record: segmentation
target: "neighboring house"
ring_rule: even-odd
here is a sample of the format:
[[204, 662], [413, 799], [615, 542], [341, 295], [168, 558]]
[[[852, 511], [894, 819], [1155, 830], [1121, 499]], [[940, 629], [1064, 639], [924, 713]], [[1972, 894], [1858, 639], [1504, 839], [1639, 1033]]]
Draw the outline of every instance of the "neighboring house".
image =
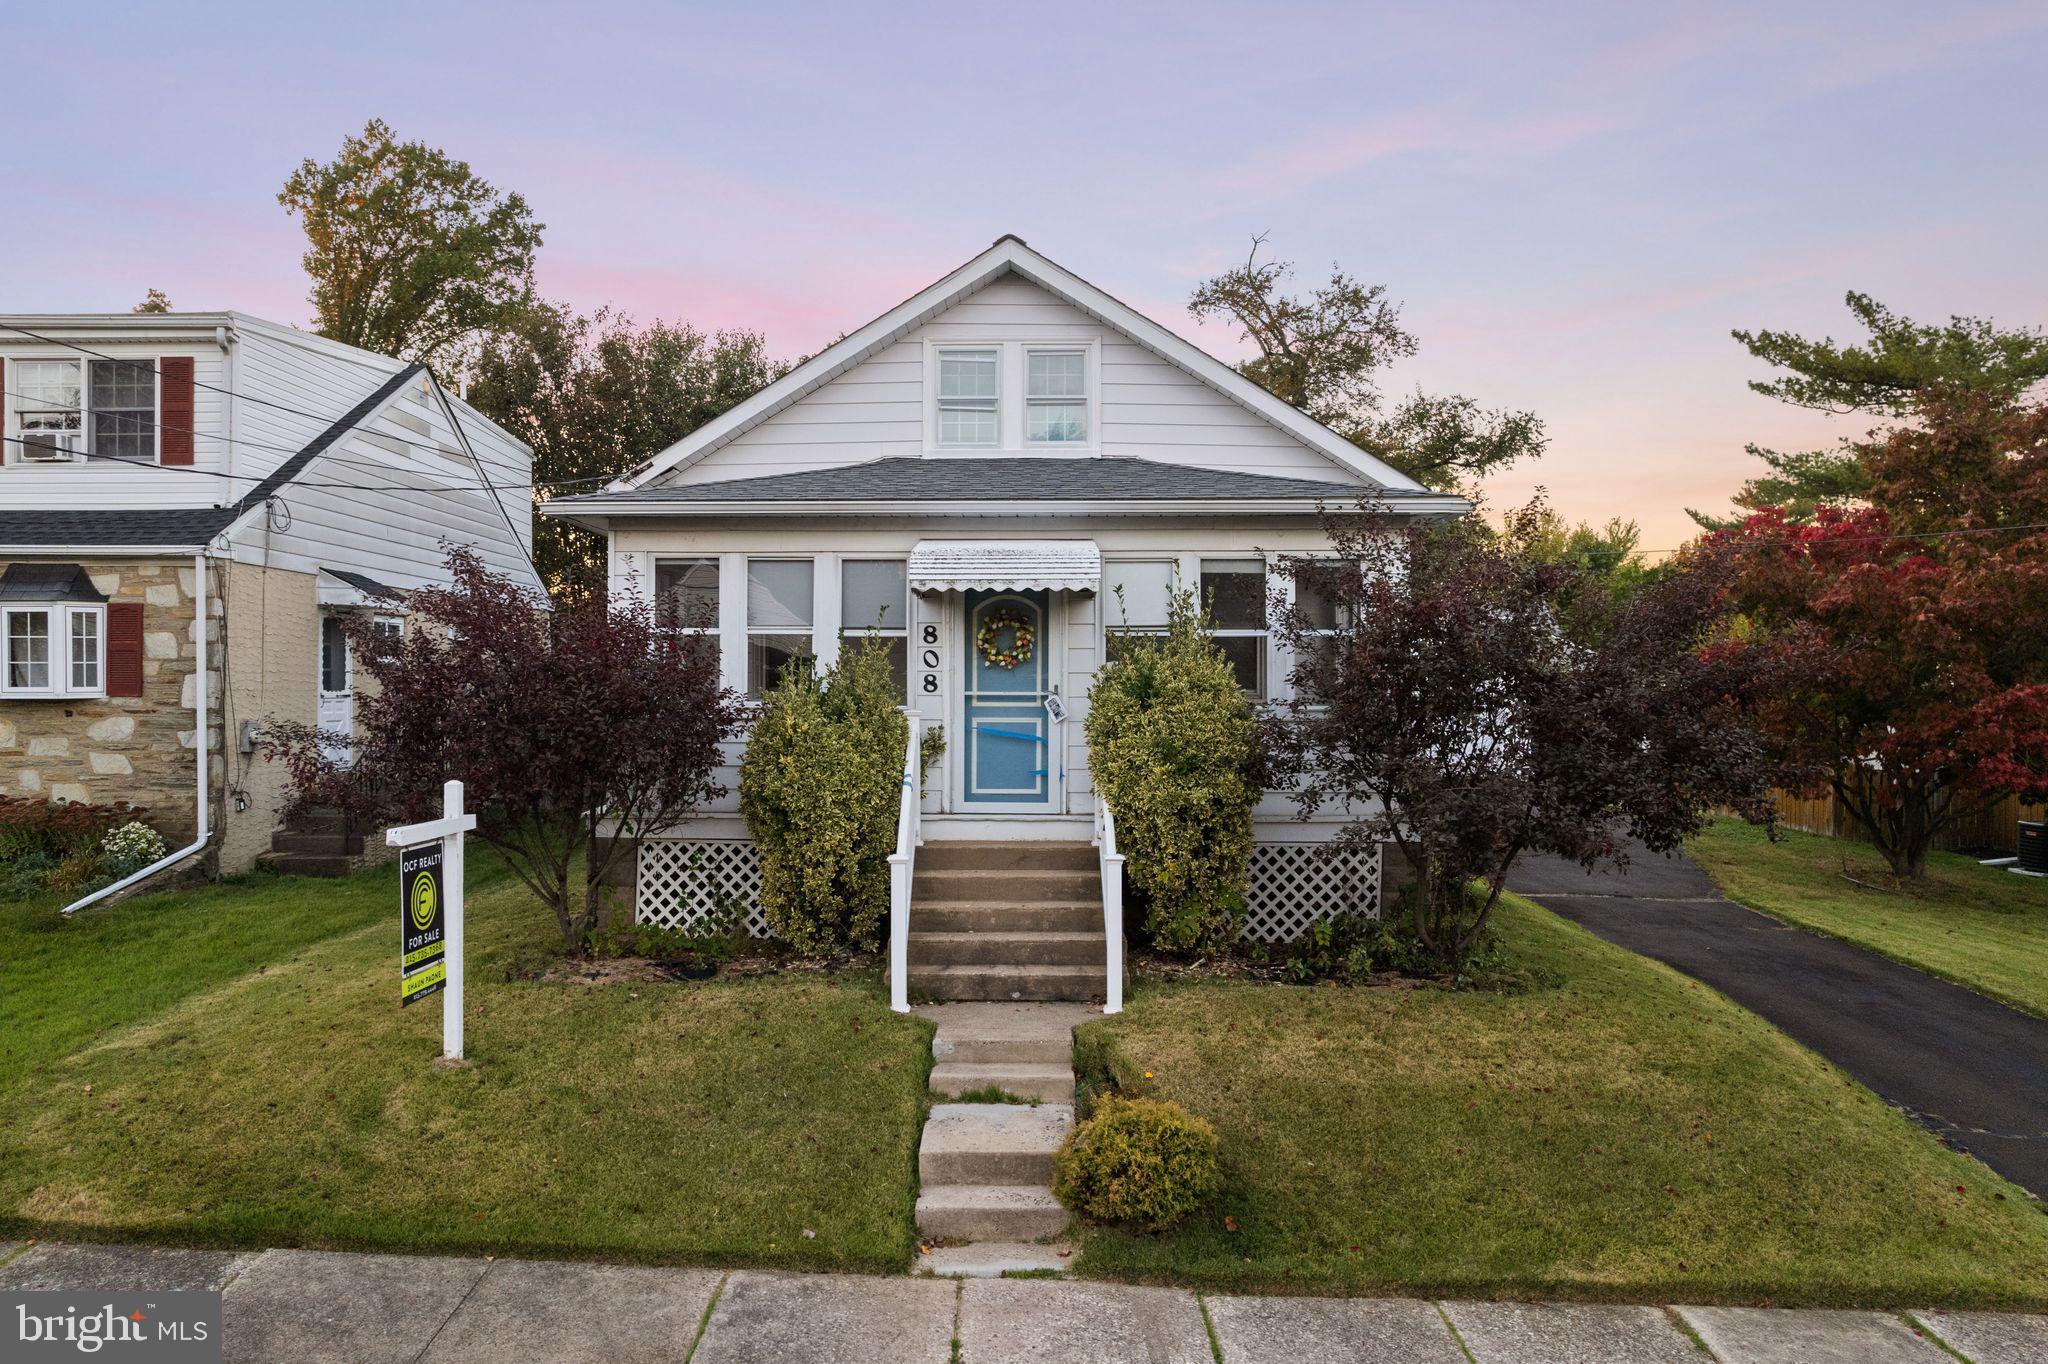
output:
[[[936, 879], [937, 869], [1034, 865], [1027, 852], [985, 845], [1038, 841], [1040, 869], [1086, 867], [1095, 809], [1082, 724], [1090, 681], [1120, 632], [1159, 628], [1175, 586], [1195, 587], [1211, 602], [1222, 645], [1256, 702], [1282, 700], [1289, 666], [1267, 627], [1268, 591], [1288, 589], [1268, 569], [1275, 556], [1327, 548], [1318, 510], [1376, 502], [1394, 517], [1460, 514], [1467, 502], [1429, 491], [1011, 236], [600, 492], [552, 501], [542, 510], [608, 535], [612, 585], [665, 596], [717, 635], [725, 683], [755, 697], [793, 657], [828, 658], [879, 619], [910, 709], [947, 736], [944, 756], [926, 786], [912, 936], [935, 924], [924, 984], [943, 993], [948, 927], [1004, 928], [1002, 917], [938, 918], [939, 909], [984, 882]], [[1300, 823], [1290, 802], [1271, 796], [1258, 810], [1251, 935], [1289, 938], [1322, 913], [1377, 903], [1379, 857], [1315, 858], [1331, 826]], [[643, 921], [691, 923], [719, 889], [749, 895], [758, 867], [733, 795], [712, 810], [638, 849], [634, 898]], [[976, 637], [989, 626], [1001, 646], [1022, 622], [1035, 638], [1030, 657], [1012, 666], [985, 658]], [[1094, 931], [1094, 993], [1102, 985], [1100, 910], [1061, 921]], [[995, 998], [1085, 985], [1034, 984], [1013, 972]], [[1019, 942], [1013, 965], [1063, 945]], [[1039, 889], [1055, 900], [1074, 886], [1053, 878]], [[935, 857], [931, 843], [969, 844]]]
[[[65, 800], [138, 804], [176, 850], [203, 839], [224, 872], [247, 869], [272, 843], [284, 774], [255, 750], [262, 725], [274, 717], [352, 731], [356, 678], [340, 623], [349, 614], [374, 614], [384, 629], [404, 630], [402, 591], [445, 581], [443, 541], [476, 545], [492, 568], [538, 586], [531, 565], [531, 450], [439, 387], [425, 369], [233, 312], [156, 314], [0, 316], [0, 388], [5, 390], [0, 469], [0, 792]], [[202, 732], [211, 761], [197, 761]]]

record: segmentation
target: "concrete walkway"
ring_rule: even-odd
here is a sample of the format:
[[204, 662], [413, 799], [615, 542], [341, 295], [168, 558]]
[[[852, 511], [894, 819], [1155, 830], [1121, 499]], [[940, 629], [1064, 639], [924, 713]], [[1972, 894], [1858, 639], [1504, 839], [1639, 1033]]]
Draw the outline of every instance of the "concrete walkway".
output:
[[1860, 947], [1798, 929], [1728, 901], [1699, 867], [1683, 855], [1664, 857], [1637, 850], [1627, 872], [1591, 874], [1556, 857], [1524, 857], [1509, 874], [1509, 887], [1622, 947], [1670, 964], [1754, 1011], [1829, 1060], [1955, 1147], [1962, 1148], [2037, 1196], [2048, 1197], [2048, 1023]]
[[0, 1290], [222, 1289], [225, 1359], [296, 1364], [681, 1364], [1132, 1364], [1702, 1364], [1954, 1364], [2035, 1364], [2048, 1357], [2048, 1317], [1959, 1312], [1808, 1311], [1218, 1296], [1070, 1280], [887, 1278], [274, 1250], [238, 1253], [50, 1244], [0, 1250]]

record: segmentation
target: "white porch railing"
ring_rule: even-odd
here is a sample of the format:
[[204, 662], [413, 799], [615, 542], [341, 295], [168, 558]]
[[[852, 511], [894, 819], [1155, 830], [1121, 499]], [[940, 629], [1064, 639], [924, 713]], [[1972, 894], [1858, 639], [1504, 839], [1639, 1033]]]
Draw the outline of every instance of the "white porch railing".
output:
[[1099, 790], [1096, 794], [1096, 834], [1093, 840], [1098, 850], [1105, 932], [1106, 974], [1105, 1015], [1121, 1012], [1124, 977], [1124, 947], [1122, 899], [1124, 856], [1117, 851], [1114, 816]]
[[908, 737], [902, 779], [895, 851], [890, 856], [890, 1008], [897, 1013], [908, 1013], [908, 953], [909, 917], [916, 847], [920, 844], [921, 782], [921, 718], [913, 714], [908, 717]]

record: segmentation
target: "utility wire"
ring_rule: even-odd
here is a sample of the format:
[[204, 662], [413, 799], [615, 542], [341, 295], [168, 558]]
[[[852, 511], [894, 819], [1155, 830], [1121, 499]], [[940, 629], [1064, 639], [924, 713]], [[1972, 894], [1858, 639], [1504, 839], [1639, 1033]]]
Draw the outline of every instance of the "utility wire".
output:
[[[62, 340], [10, 323], [0, 322], [0, 329], [11, 331], [55, 347], [59, 347], [99, 359], [120, 363], [146, 365], [161, 379], [162, 371], [154, 361], [113, 355], [97, 351], [76, 342]], [[346, 413], [322, 414], [308, 411], [272, 400], [261, 398], [200, 380], [195, 376], [191, 381], [195, 387], [222, 394], [243, 402], [252, 403], [301, 416], [322, 423], [323, 429], [341, 420]]]
[[[87, 452], [83, 462], [107, 465], [130, 465], [136, 469], [161, 469], [166, 473], [194, 473], [205, 479], [230, 479], [239, 483], [261, 483], [269, 476], [262, 473], [226, 473], [220, 469], [198, 469], [192, 465], [158, 465], [135, 459], [122, 459], [117, 455], [93, 455]], [[284, 487], [325, 487], [336, 492], [437, 492], [443, 494], [475, 492], [471, 487], [450, 487], [444, 483], [314, 483], [308, 479], [291, 479]], [[607, 483], [617, 476], [609, 472], [579, 479], [543, 479], [529, 483], [492, 483], [492, 487], [509, 492], [525, 492], [536, 487], [568, 487], [574, 483]], [[4, 443], [27, 447], [31, 442], [22, 436], [3, 436]], [[349, 465], [354, 469], [373, 469], [373, 465]], [[318, 459], [333, 459], [323, 452]], [[378, 469], [389, 477], [390, 469]], [[50, 461], [54, 463], [77, 463], [73, 461]], [[17, 470], [24, 465], [11, 465]]]
[[[158, 432], [190, 435], [196, 440], [212, 441], [215, 445], [271, 452], [293, 457], [303, 453], [303, 446], [288, 446], [241, 437], [228, 437], [122, 411], [121, 419], [130, 425], [150, 428]], [[391, 474], [388, 466], [364, 462], [323, 451], [323, 457], [331, 462], [375, 474]], [[96, 410], [89, 406], [47, 402], [40, 398], [32, 398], [36, 410], [77, 413], [82, 417]], [[265, 475], [233, 475], [218, 472], [217, 476], [260, 482]], [[20, 391], [0, 387], [0, 395], [18, 399], [30, 397]], [[616, 476], [601, 476], [571, 481], [580, 482], [600, 482]], [[88, 453], [88, 459], [104, 459], [113, 457]], [[555, 486], [546, 483], [528, 486]], [[184, 466], [162, 466], [176, 468]]]

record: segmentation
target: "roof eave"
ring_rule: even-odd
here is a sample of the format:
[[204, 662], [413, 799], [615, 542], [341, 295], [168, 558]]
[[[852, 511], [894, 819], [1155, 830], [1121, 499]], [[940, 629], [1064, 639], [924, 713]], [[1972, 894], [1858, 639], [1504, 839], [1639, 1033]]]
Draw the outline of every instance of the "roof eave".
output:
[[1404, 496], [1378, 500], [1367, 490], [1357, 497], [1335, 498], [1072, 499], [1008, 500], [993, 510], [986, 499], [923, 500], [914, 502], [871, 499], [789, 500], [697, 500], [668, 502], [634, 499], [591, 498], [541, 504], [541, 514], [602, 532], [614, 518], [808, 517], [877, 516], [1007, 518], [1021, 516], [1316, 515], [1324, 511], [1372, 507], [1390, 515], [1463, 515], [1473, 508], [1469, 500], [1449, 495]]

